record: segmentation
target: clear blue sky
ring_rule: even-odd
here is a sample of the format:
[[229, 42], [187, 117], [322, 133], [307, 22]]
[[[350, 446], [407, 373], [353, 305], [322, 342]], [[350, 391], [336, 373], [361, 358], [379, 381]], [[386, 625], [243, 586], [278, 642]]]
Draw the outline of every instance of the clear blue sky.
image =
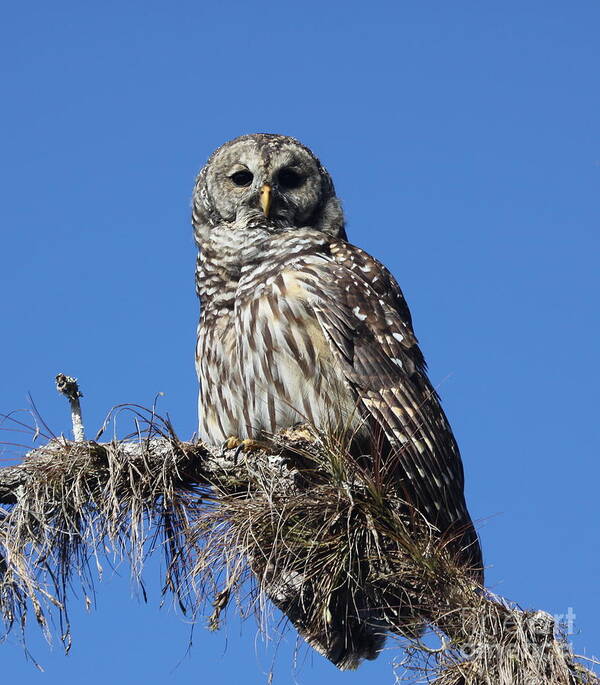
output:
[[[350, 239], [383, 260], [397, 277], [412, 308], [416, 329], [464, 455], [469, 506], [480, 527], [490, 588], [524, 605], [562, 614], [572, 607], [576, 615], [574, 643], [577, 650], [600, 654], [599, 612], [598, 487], [600, 474], [599, 365], [600, 6], [596, 1], [418, 2], [188, 2], [5, 2], [0, 23], [0, 189], [2, 313], [0, 411], [26, 407], [28, 390], [56, 432], [69, 431], [68, 411], [52, 387], [58, 370], [80, 377], [87, 426], [97, 428], [110, 406], [124, 401], [150, 405], [157, 392], [183, 438], [195, 431], [197, 389], [192, 357], [198, 308], [193, 287], [194, 250], [188, 203], [196, 172], [216, 145], [240, 134], [258, 131], [289, 133], [309, 145], [329, 168], [346, 209]], [[32, 628], [30, 647], [47, 672], [43, 677], [27, 663], [14, 635], [0, 647], [3, 679], [31, 683], [235, 683], [262, 684], [274, 658], [276, 683], [391, 683], [395, 646], [354, 674], [339, 674], [323, 658], [302, 652], [298, 669], [292, 664], [294, 637], [266, 651], [251, 620], [214, 635], [197, 626], [190, 656], [185, 654], [190, 627], [170, 609], [159, 609], [155, 566], [149, 567], [149, 605], [131, 599], [126, 567], [98, 586], [98, 611], [86, 615], [78, 599], [73, 606], [75, 641], [70, 657], [63, 657], [58, 644], [50, 653]], [[6, 447], [0, 458], [15, 459], [16, 450]]]

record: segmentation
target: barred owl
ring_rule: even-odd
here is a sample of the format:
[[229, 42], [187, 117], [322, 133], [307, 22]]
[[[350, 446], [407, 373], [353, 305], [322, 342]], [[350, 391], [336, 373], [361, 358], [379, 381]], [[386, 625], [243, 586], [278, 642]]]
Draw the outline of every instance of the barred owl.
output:
[[[195, 284], [202, 305], [195, 358], [201, 387], [199, 401], [201, 440], [217, 445], [232, 436], [259, 439], [296, 424], [309, 423], [325, 430], [337, 425], [351, 425], [354, 444], [359, 444], [377, 429], [384, 437], [380, 450], [397, 455], [397, 483], [431, 524], [457, 541], [458, 552], [482, 580], [482, 560], [478, 539], [465, 504], [463, 470], [458, 448], [436, 393], [427, 378], [425, 362], [413, 332], [410, 313], [401, 290], [387, 268], [364, 251], [347, 242], [343, 214], [331, 178], [312, 152], [293, 138], [269, 133], [239, 136], [216, 150], [198, 176], [193, 197], [193, 223], [199, 251]], [[381, 627], [341, 625], [337, 633], [311, 640], [311, 644], [342, 668], [356, 666], [362, 658], [375, 658], [383, 643]], [[301, 609], [270, 594], [302, 632]]]

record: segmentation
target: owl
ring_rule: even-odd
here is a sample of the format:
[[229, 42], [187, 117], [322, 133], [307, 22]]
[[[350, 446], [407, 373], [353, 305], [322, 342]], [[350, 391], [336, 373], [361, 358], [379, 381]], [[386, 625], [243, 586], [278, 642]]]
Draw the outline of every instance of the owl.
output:
[[[290, 137], [272, 134], [255, 134], [238, 137], [216, 150], [198, 176], [193, 195], [193, 222], [198, 250], [196, 288], [202, 306], [195, 354], [199, 381], [200, 439], [218, 445], [233, 436], [260, 441], [285, 428], [308, 423], [323, 431], [349, 428], [355, 453], [369, 455], [368, 443], [375, 433], [383, 437], [376, 442], [381, 455], [394, 455], [394, 474], [400, 490], [433, 527], [453, 540], [457, 553], [482, 581], [482, 559], [479, 543], [465, 503], [463, 469], [456, 441], [426, 372], [426, 365], [413, 330], [410, 312], [396, 280], [380, 262], [347, 241], [342, 208], [330, 176], [310, 149]], [[311, 644], [341, 668], [353, 668], [364, 658], [375, 658], [384, 641], [382, 626], [341, 619], [327, 635], [310, 639]], [[265, 587], [266, 591], [302, 633], [302, 603]]]

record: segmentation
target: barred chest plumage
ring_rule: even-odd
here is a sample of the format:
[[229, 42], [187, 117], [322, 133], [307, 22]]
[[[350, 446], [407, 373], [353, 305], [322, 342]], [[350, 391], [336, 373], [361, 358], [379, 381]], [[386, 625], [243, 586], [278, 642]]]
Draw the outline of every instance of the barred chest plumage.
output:
[[265, 236], [254, 244], [236, 245], [237, 268], [224, 269], [224, 249], [220, 244], [218, 268], [212, 262], [210, 249], [204, 251], [198, 260], [197, 285], [202, 305], [197, 347], [197, 369], [201, 385], [200, 402], [200, 438], [212, 444], [222, 442], [230, 436], [258, 438], [271, 435], [280, 429], [307, 422], [325, 429], [347, 428], [358, 422], [355, 400], [314, 312], [311, 300], [311, 289], [320, 287], [317, 282], [311, 282], [311, 264], [322, 263], [325, 257], [320, 250], [330, 239], [312, 230], [305, 232], [301, 231]]

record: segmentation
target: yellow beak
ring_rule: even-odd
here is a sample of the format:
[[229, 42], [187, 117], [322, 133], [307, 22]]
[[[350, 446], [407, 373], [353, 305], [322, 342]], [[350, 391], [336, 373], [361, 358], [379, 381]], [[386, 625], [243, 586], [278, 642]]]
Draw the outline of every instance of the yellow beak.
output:
[[266, 217], [268, 217], [270, 210], [272, 198], [272, 188], [269, 184], [264, 184], [260, 189], [260, 203], [262, 210]]

